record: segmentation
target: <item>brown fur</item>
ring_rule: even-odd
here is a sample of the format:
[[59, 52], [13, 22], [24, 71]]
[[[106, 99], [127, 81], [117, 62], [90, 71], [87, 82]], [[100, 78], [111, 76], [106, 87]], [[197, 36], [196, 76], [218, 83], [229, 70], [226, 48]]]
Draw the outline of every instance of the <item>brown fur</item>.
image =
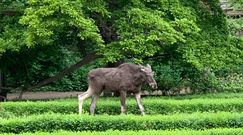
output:
[[98, 97], [102, 91], [119, 91], [121, 95], [121, 102], [122, 106], [121, 111], [125, 113], [125, 103], [126, 93], [130, 92], [134, 93], [138, 103], [138, 105], [143, 114], [144, 114], [144, 110], [140, 100], [140, 91], [143, 84], [147, 81], [152, 86], [158, 86], [153, 78], [151, 67], [145, 67], [138, 65], [126, 63], [125, 63], [115, 68], [100, 68], [94, 69], [89, 72], [88, 77], [89, 89], [84, 94], [79, 96], [79, 100], [80, 104], [79, 107], [79, 111], [81, 114], [83, 100], [84, 100], [90, 96], [94, 95], [91, 105], [90, 110], [91, 114], [95, 113], [94, 112], [94, 109], [96, 105], [96, 101]]
[[103, 91], [121, 91], [138, 92], [141, 86], [145, 81], [146, 77], [142, 71], [141, 72], [140, 67], [134, 64], [129, 64], [125, 63], [127, 64], [123, 64], [116, 68], [101, 68], [95, 69], [90, 71], [88, 77], [89, 86], [93, 88], [94, 90], [98, 92]]

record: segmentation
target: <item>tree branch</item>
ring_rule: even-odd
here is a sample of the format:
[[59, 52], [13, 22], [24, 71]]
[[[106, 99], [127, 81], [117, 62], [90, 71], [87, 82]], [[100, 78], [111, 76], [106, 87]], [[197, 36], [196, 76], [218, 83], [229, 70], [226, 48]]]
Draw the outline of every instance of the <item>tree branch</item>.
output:
[[90, 54], [88, 55], [78, 62], [72, 65], [71, 66], [64, 69], [59, 73], [56, 75], [40, 82], [27, 88], [26, 91], [31, 91], [33, 89], [38, 88], [45, 85], [58, 80], [64, 77], [64, 76], [69, 74], [80, 68], [80, 67], [89, 63], [101, 57], [102, 56], [94, 54]]
[[23, 14], [22, 11], [15, 10], [7, 9], [9, 10], [4, 10], [0, 11], [0, 15], [1, 14], [5, 16], [18, 16], [22, 14]]

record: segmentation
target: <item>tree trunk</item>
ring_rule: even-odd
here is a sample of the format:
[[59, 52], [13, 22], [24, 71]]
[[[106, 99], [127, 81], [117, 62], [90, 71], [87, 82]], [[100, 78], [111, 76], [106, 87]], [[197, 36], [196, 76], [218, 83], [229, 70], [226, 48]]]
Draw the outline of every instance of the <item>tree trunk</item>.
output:
[[26, 91], [30, 91], [36, 88], [38, 88], [45, 85], [58, 80], [64, 77], [64, 76], [69, 74], [80, 68], [80, 67], [89, 63], [101, 57], [102, 56], [94, 54], [90, 54], [88, 55], [78, 62], [74, 64], [69, 67], [66, 68], [60, 72], [56, 75], [40, 82], [27, 88]]
[[7, 91], [3, 88], [4, 84], [4, 76], [1, 69], [0, 70], [0, 102], [5, 100], [7, 95]]
[[0, 68], [0, 93], [2, 90], [2, 73]]
[[0, 70], [0, 101], [3, 101], [2, 92], [2, 77], [1, 68]]
[[25, 62], [23, 62], [25, 69], [25, 77], [26, 83], [25, 81], [24, 86], [25, 87], [21, 88], [20, 93], [18, 99], [21, 100], [22, 100], [23, 94], [26, 90], [26, 88], [30, 87], [30, 81], [29, 72], [27, 66]]

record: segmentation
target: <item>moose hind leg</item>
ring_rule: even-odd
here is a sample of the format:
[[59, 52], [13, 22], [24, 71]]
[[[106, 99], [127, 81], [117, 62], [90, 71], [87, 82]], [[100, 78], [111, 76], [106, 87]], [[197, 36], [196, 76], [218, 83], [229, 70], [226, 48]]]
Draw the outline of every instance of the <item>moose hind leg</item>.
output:
[[100, 93], [99, 94], [95, 94], [93, 95], [90, 107], [90, 114], [93, 115], [94, 115], [94, 113], [96, 106], [97, 100], [99, 99]]
[[140, 92], [134, 93], [135, 95], [136, 101], [138, 106], [140, 110], [142, 115], [145, 115], [144, 108], [141, 101], [141, 96]]
[[82, 107], [84, 100], [93, 95], [93, 91], [90, 87], [86, 92], [78, 96], [79, 104], [79, 114], [82, 114]]
[[121, 112], [122, 114], [126, 112], [126, 92], [125, 91], [121, 91], [120, 93], [121, 101]]

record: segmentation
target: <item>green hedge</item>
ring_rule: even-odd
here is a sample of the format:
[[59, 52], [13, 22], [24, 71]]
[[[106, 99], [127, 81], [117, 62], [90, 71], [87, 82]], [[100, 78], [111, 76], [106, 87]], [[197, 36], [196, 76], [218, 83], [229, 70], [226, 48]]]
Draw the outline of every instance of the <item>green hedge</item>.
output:
[[168, 96], [162, 96], [165, 98], [181, 99], [190, 99], [199, 98], [201, 99], [204, 98], [202, 99], [215, 98], [213, 99], [218, 98], [243, 98], [243, 92], [234, 93], [230, 92], [226, 93], [228, 92], [223, 92], [221, 93], [212, 93], [198, 94], [188, 95], [184, 95]]
[[[243, 112], [243, 102], [240, 98], [218, 99], [196, 99], [184, 100], [166, 99], [162, 99], [158, 98], [143, 98], [142, 100], [145, 107], [145, 112], [148, 114], [164, 114], [181, 113], [204, 112], [216, 112], [220, 111], [233, 112]], [[1, 104], [2, 109], [6, 112], [9, 112], [19, 116], [34, 114], [40, 114], [48, 112], [61, 113], [65, 114], [74, 113], [78, 113], [78, 103], [77, 99], [75, 100], [60, 100], [43, 102], [39, 101], [35, 102], [27, 101], [29, 102], [6, 102]], [[115, 98], [102, 98], [97, 102], [96, 114], [120, 114], [120, 103], [119, 99]], [[134, 114], [140, 114], [139, 110], [136, 104], [135, 99], [129, 99], [127, 102], [127, 112]], [[90, 99], [84, 103], [84, 110], [87, 112], [89, 109]], [[0, 116], [1, 118], [1, 113]]]
[[75, 114], [68, 114], [70, 115], [57, 114], [34, 115], [27, 117], [22, 118], [0, 119], [0, 133], [17, 133], [24, 132], [47, 131], [61, 130], [81, 131], [85, 131], [89, 130], [94, 131], [104, 131], [112, 129], [113, 130], [164, 130], [187, 129], [193, 129], [197, 130], [201, 129], [218, 128], [243, 128], [243, 113], [238, 113], [220, 112], [218, 113], [201, 113], [185, 114], [163, 115], [144, 116], [126, 115], [113, 116], [105, 115], [99, 115], [95, 116], [85, 115], [80, 116]]
[[[239, 128], [217, 128], [217, 129], [199, 130], [149, 130], [145, 131], [141, 130], [137, 131], [123, 131], [115, 130], [99, 131], [84, 131], [80, 132], [64, 131], [63, 130], [51, 132], [35, 132], [34, 134], [38, 135], [115, 135], [113, 134], [118, 135], [196, 135], [220, 135], [238, 135], [243, 134], [243, 129]], [[18, 135], [34, 135], [32, 134], [34, 133], [23, 133], [21, 134]], [[6, 133], [2, 135], [11, 135], [7, 133]]]

